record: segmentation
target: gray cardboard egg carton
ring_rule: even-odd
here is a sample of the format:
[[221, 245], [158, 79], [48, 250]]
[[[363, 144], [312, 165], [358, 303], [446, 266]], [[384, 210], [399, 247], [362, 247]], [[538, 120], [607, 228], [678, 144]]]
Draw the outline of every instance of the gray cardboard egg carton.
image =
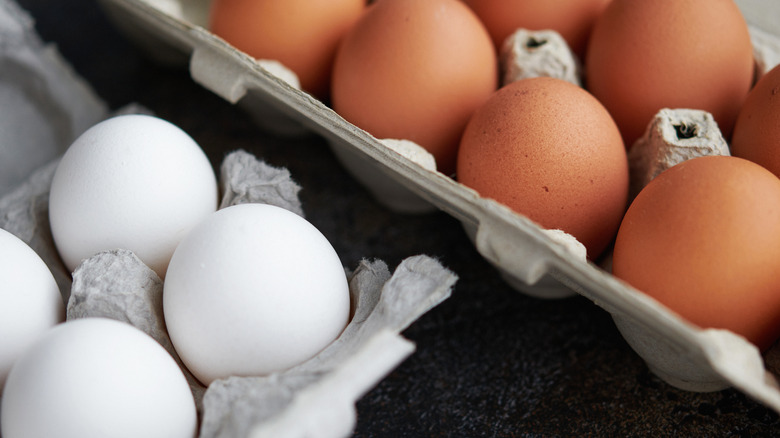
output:
[[[102, 4], [119, 29], [162, 62], [187, 65], [194, 80], [228, 101], [242, 106], [254, 116], [259, 124], [267, 128], [283, 126], [290, 135], [311, 131], [325, 138], [348, 170], [383, 202], [393, 209], [412, 212], [438, 208], [458, 219], [481, 255], [498, 269], [509, 284], [518, 290], [533, 296], [553, 298], [579, 294], [591, 300], [611, 314], [620, 332], [655, 374], [676, 387], [694, 391], [709, 391], [734, 387], [780, 413], [780, 393], [773, 370], [780, 371], [777, 348], [762, 355], [754, 346], [738, 336], [724, 330], [702, 330], [683, 320], [658, 303], [612, 276], [603, 268], [587, 261], [572, 248], [524, 217], [460, 184], [448, 176], [425, 168], [345, 120], [320, 102], [276, 77], [255, 60], [235, 49], [206, 29], [209, 0], [101, 0]], [[757, 53], [764, 61], [762, 69], [778, 63], [780, 3], [761, 0], [737, 0], [751, 27]]]
[[[59, 158], [76, 137], [92, 125], [114, 114], [151, 112], [132, 103], [113, 114], [84, 81], [75, 74], [53, 45], [45, 45], [34, 31], [32, 19], [11, 0], [0, 0], [0, 90], [7, 105], [2, 107], [0, 163], [12, 170], [16, 165], [23, 172], [0, 171], [0, 227], [22, 239], [44, 260], [55, 278], [67, 307], [67, 320], [89, 317], [103, 317], [127, 322], [156, 339], [177, 360], [189, 382], [200, 418], [200, 437], [244, 436], [258, 437], [349, 436], [356, 422], [355, 402], [415, 351], [415, 345], [400, 334], [405, 328], [449, 296], [458, 277], [428, 255], [406, 257], [392, 273], [382, 260], [363, 260], [353, 269], [347, 269], [353, 318], [338, 339], [314, 357], [290, 369], [267, 376], [218, 379], [207, 388], [198, 382], [179, 360], [165, 329], [162, 305], [163, 280], [130, 251], [121, 249], [105, 251], [83, 261], [71, 274], [57, 254], [48, 221], [48, 192]], [[226, 156], [220, 167], [220, 208], [248, 202], [269, 203], [304, 216], [298, 196], [299, 187], [286, 169], [273, 168], [245, 151], [234, 151]]]

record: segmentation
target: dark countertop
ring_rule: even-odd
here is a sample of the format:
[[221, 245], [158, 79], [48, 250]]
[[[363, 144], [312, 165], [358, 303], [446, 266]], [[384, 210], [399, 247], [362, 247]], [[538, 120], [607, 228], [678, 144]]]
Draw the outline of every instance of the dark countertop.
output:
[[42, 39], [56, 43], [61, 53], [113, 109], [135, 101], [184, 129], [198, 141], [216, 164], [227, 151], [244, 148], [272, 165], [287, 167], [303, 188], [301, 197], [307, 218], [329, 238], [347, 267], [355, 267], [361, 258], [380, 258], [393, 269], [405, 257], [423, 253], [435, 257], [460, 276], [452, 297], [414, 323], [403, 335], [416, 343], [418, 351], [358, 402], [356, 436], [388, 437], [411, 436], [757, 436], [780, 435], [779, 415], [733, 390], [710, 393], [692, 393], [674, 389], [650, 373], [641, 359], [628, 347], [607, 313], [582, 297], [548, 301], [527, 297], [507, 286], [492, 267], [480, 257], [456, 220], [442, 212], [416, 216], [397, 214], [382, 207], [340, 167], [322, 138], [281, 139], [261, 130], [243, 112], [193, 82], [185, 70], [161, 66], [148, 59], [114, 30], [94, 0], [17, 0], [35, 19]]

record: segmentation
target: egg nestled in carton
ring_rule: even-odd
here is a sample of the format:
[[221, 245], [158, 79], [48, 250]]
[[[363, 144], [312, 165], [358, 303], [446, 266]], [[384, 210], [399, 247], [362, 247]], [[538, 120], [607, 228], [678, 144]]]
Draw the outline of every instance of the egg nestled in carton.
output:
[[109, 118], [89, 128], [70, 145], [60, 160], [52, 180], [49, 196], [49, 216], [54, 242], [69, 271], [73, 271], [82, 260], [97, 252], [118, 247], [132, 250], [164, 279], [171, 255], [183, 237], [197, 224], [217, 208], [217, 181], [208, 158], [198, 144], [180, 128], [159, 118], [141, 114], [127, 114]]
[[194, 436], [197, 430], [196, 409], [187, 383], [181, 371], [169, 353], [150, 336], [126, 323], [104, 318], [87, 318], [60, 324], [49, 330], [17, 360], [9, 376], [4, 394], [0, 421], [3, 437], [18, 437], [53, 436], [95, 438], [102, 436], [131, 437], [135, 436], [184, 438]]
[[762, 350], [768, 349], [780, 335], [780, 180], [763, 167], [744, 159], [728, 156], [695, 157], [671, 167], [657, 176], [635, 198], [622, 221], [613, 252], [613, 274], [663, 303], [687, 320], [701, 327], [726, 329], [743, 336]]
[[297, 1], [249, 0], [218, 0], [211, 3], [209, 14], [209, 29], [235, 47], [256, 59], [277, 61], [295, 73], [302, 89], [322, 99], [327, 99], [330, 93], [330, 81], [333, 62], [340, 40], [352, 27], [364, 12], [365, 0], [309, 0]]
[[4, 341], [0, 347], [0, 394], [2, 394], [6, 379], [14, 363], [28, 347], [52, 327], [64, 320], [64, 306], [54, 277], [44, 262], [26, 243], [6, 230], [0, 229], [0, 267], [4, 285], [1, 296], [3, 305], [0, 309], [0, 332]]
[[612, 0], [596, 21], [586, 54], [587, 87], [611, 112], [622, 132], [628, 148], [640, 137], [654, 114], [662, 108], [694, 108], [710, 112], [718, 123], [726, 139], [730, 138], [736, 116], [753, 82], [755, 64], [749, 27], [736, 3], [730, 0], [677, 2], [668, 0], [645, 2]]
[[557, 78], [531, 78], [516, 81], [501, 88], [472, 116], [461, 140], [458, 157], [457, 178], [459, 182], [476, 190], [484, 197], [497, 200], [548, 229], [560, 229], [572, 235], [586, 246], [590, 259], [597, 259], [610, 244], [625, 209], [628, 191], [628, 165], [622, 140], [616, 125], [600, 103], [580, 87]]
[[[774, 407], [779, 402], [775, 378], [764, 370], [779, 371], [771, 358], [776, 355], [771, 347], [777, 337], [778, 305], [772, 304], [776, 282], [770, 277], [777, 269], [771, 266], [777, 258], [771, 255], [774, 224], [771, 192], [777, 189], [777, 179], [760, 166], [730, 155], [728, 146], [711, 114], [700, 110], [662, 109], [629, 153], [632, 175], [631, 194], [632, 202], [621, 224], [613, 254], [606, 266], [617, 277], [640, 290], [645, 314], [641, 316], [614, 309], [610, 310], [618, 329], [630, 345], [646, 362], [652, 371], [668, 383], [685, 390], [710, 391], [726, 388], [725, 379], [755, 398]], [[675, 333], [673, 337], [661, 336], [662, 330], [648, 326], [648, 320], [665, 321], [662, 327]], [[698, 364], [703, 358], [709, 366]], [[751, 267], [743, 270], [743, 262]]]
[[[306, 351], [302, 357], [265, 371], [252, 370], [248, 356], [239, 353], [220, 356], [219, 364], [227, 361], [237, 364], [217, 380], [199, 377], [209, 383], [208, 389], [185, 366], [168, 334], [167, 324], [176, 327], [182, 323], [176, 306], [163, 310], [164, 283], [160, 276], [130, 250], [118, 248], [103, 250], [83, 260], [72, 274], [73, 284], [64, 294], [67, 298], [67, 320], [107, 318], [126, 322], [145, 332], [165, 348], [180, 366], [189, 383], [193, 405], [197, 404], [202, 423], [201, 436], [210, 436], [226, 425], [248, 431], [280, 427], [284, 430], [314, 430], [317, 416], [336, 416], [350, 419], [327, 433], [337, 437], [347, 433], [354, 423], [352, 403], [371, 385], [412, 352], [413, 346], [398, 334], [423, 313], [448, 296], [456, 277], [430, 257], [418, 256], [404, 260], [392, 275], [381, 261], [366, 261], [350, 274], [340, 267], [334, 273], [349, 280], [349, 293], [345, 297], [349, 324], [339, 326], [331, 337]], [[222, 167], [223, 202], [219, 212], [238, 211], [253, 205], [286, 211], [288, 215], [302, 214], [297, 194], [299, 189], [285, 170], [273, 168], [238, 150], [227, 156]], [[15, 224], [23, 229], [31, 229], [35, 239], [51, 240], [48, 229], [32, 225], [46, 220], [47, 209], [29, 209], [39, 193], [46, 194], [57, 166], [47, 166], [33, 176], [32, 180], [0, 200], [4, 221], [20, 219], [6, 213], [23, 209], [35, 212], [27, 224]], [[19, 370], [13, 388], [20, 388], [3, 401], [9, 412], [20, 409], [35, 413], [34, 418], [50, 417], [46, 403], [37, 403], [35, 397], [49, 397], [46, 391], [31, 392], [24, 389], [24, 383], [41, 379], [29, 379]], [[282, 308], [268, 309], [276, 314], [276, 327], [258, 333], [272, 339], [285, 334], [285, 327], [298, 312], [295, 306], [307, 304], [295, 301]], [[202, 299], [218, 300], [205, 308], [211, 312], [220, 303], [236, 308], [235, 300], [218, 292], [219, 284], [208, 290], [207, 286], [215, 281], [234, 282], [243, 277], [220, 278], [221, 274], [209, 280], [204, 276]], [[229, 330], [223, 325], [213, 329], [210, 335], [224, 345], [236, 345], [234, 339], [258, 336], [256, 331]], [[278, 269], [273, 273], [282, 281], [296, 278], [306, 266], [296, 266], [296, 254], [291, 254], [286, 272]], [[254, 273], [254, 257], [230, 259], [223, 251], [221, 261], [236, 265], [237, 272]], [[81, 430], [82, 424], [65, 412], [60, 423], [54, 420], [45, 423], [59, 430]], [[263, 297], [261, 284], [254, 281], [256, 293], [251, 293], [253, 305], [238, 304], [238, 308], [251, 309]], [[26, 428], [24, 424], [9, 421], [8, 430], [3, 424], [3, 435], [11, 437]], [[121, 368], [107, 367], [102, 369], [107, 381], [121, 381]], [[270, 251], [267, 256], [273, 259], [290, 248], [261, 246], [250, 251]], [[306, 392], [308, 403], [300, 407], [295, 401]], [[69, 388], [89, 398], [89, 388]], [[319, 326], [302, 321], [297, 326], [310, 328]], [[201, 315], [198, 325], [211, 320], [207, 315]], [[109, 394], [125, 394], [108, 385]], [[300, 422], [301, 415], [311, 418], [313, 423]], [[56, 270], [68, 269], [60, 263], [50, 268]], [[355, 381], [355, 373], [365, 375], [365, 380]], [[147, 403], [143, 397], [125, 402]], [[334, 394], [339, 394], [340, 403], [332, 403]], [[273, 357], [272, 351], [266, 351], [265, 361]], [[73, 409], [82, 409], [85, 404], [73, 404]], [[194, 256], [202, 261], [209, 253]], [[282, 207], [271, 207], [268, 202], [279, 203]], [[89, 406], [113, 406], [107, 402]], [[297, 213], [289, 212], [283, 207], [293, 208]], [[204, 249], [197, 244], [194, 251]], [[244, 313], [250, 317], [258, 312]]]
[[[737, 99], [735, 120], [742, 120], [739, 136], [729, 144], [713, 114], [701, 109], [661, 109], [629, 151], [632, 203], [621, 225], [612, 257], [613, 274], [662, 303], [670, 311], [696, 327], [699, 346], [705, 346], [718, 360], [710, 359], [724, 376], [750, 383], [747, 392], [758, 398], [776, 403], [776, 394], [763, 387], [764, 365], [777, 372], [774, 344], [779, 336], [780, 304], [773, 300], [778, 291], [773, 240], [780, 236], [775, 226], [777, 179], [771, 177], [769, 160], [758, 157], [773, 155], [771, 128], [780, 118], [780, 113], [771, 106], [773, 66], [777, 64], [778, 42], [757, 28], [750, 27], [756, 81], [744, 99]], [[668, 342], [662, 341], [635, 323], [616, 315], [615, 320], [624, 336], [655, 372], [669, 382], [685, 389], [700, 390], [722, 389], [718, 378], [688, 366], [686, 356]], [[736, 157], [747, 155], [741, 149], [747, 144], [756, 152], [754, 161], [764, 167]], [[775, 387], [774, 378], [766, 373], [768, 387]], [[738, 369], [741, 362], [745, 369], [740, 375]]]
[[[766, 352], [780, 334], [780, 304], [772, 304], [777, 282], [772, 273], [777, 272], [774, 235], [780, 235], [775, 231], [772, 200], [778, 198], [774, 181], [760, 166], [730, 156], [729, 146], [712, 114], [700, 109], [673, 109], [661, 108], [646, 127], [645, 136], [626, 144], [631, 169], [630, 200], [634, 199], [646, 185], [660, 174], [661, 179], [637, 199], [622, 222], [614, 254], [608, 253], [601, 264], [607, 269], [615, 268], [614, 274], [668, 306], [668, 310], [653, 305], [650, 314], [662, 319], [669, 310], [704, 329], [694, 342], [725, 355], [730, 349], [738, 359], [719, 358], [715, 366], [734, 379], [737, 360], [749, 362], [760, 387], [763, 374], [760, 351]], [[627, 321], [618, 309], [613, 314], [619, 328], [629, 342], [660, 377], [677, 386], [694, 390], [721, 389], [723, 382], [696, 367], [688, 368], [689, 357], [645, 327]], [[689, 168], [697, 170], [724, 166], [723, 172], [706, 172], [698, 193], [674, 206], [668, 205], [658, 186]], [[503, 60], [509, 59], [508, 50], [535, 50], [533, 42], [522, 29], [505, 43]], [[741, 63], [748, 82], [753, 75], [753, 53], [750, 44], [743, 44], [739, 52], [749, 60]], [[771, 57], [771, 50], [756, 49], [758, 75]], [[506, 196], [478, 189], [483, 196], [499, 199], [511, 206], [513, 190]], [[526, 81], [527, 76], [548, 75], [541, 69], [535, 74], [529, 61], [526, 76], [519, 74], [513, 80]], [[663, 219], [666, 212], [677, 212], [688, 221], [676, 226], [673, 218]], [[732, 115], [740, 108], [743, 98], [733, 97], [728, 99]], [[509, 52], [516, 64], [503, 62], [510, 68], [523, 67], [522, 57]], [[754, 178], [764, 182], [740, 186], [729, 181]], [[740, 268], [742, 262], [758, 270], [748, 279], [741, 279], [749, 270]], [[539, 166], [524, 166], [525, 171], [512, 173], [504, 171], [495, 174], [524, 175]], [[726, 209], [722, 212], [696, 207], [697, 202]], [[459, 169], [458, 176], [462, 183], [469, 185], [469, 176]], [[643, 231], [646, 253], [635, 243]], [[776, 398], [774, 394], [761, 389], [763, 400]], [[596, 72], [587, 70], [584, 85], [594, 83], [589, 81]], [[485, 143], [487, 129], [482, 128], [478, 143]], [[551, 77], [567, 69], [549, 67]], [[741, 34], [747, 41], [748, 27], [743, 25]], [[507, 128], [507, 123], [495, 123], [496, 130]], [[764, 85], [764, 96], [771, 94], [771, 87]], [[700, 159], [696, 157], [711, 155], [726, 157]], [[511, 177], [500, 187], [512, 187]], [[742, 221], [728, 220], [735, 213]], [[732, 228], [714, 230], [725, 223]], [[727, 202], [728, 196], [738, 196], [734, 202]], [[496, 159], [496, 166], [503, 168], [504, 162]], [[763, 132], [773, 124], [764, 123]], [[489, 175], [488, 169], [476, 174]], [[691, 176], [680, 178], [690, 183]], [[505, 83], [510, 84], [513, 79], [510, 75]], [[757, 347], [744, 343], [745, 338]], [[671, 192], [683, 196], [670, 186]], [[764, 241], [759, 236], [769, 233]], [[733, 209], [735, 203], [745, 203]], [[760, 247], [767, 251], [752, 251]], [[737, 23], [742, 19], [736, 12]]]
[[[658, 113], [642, 138], [636, 142], [629, 155], [632, 166], [632, 203], [621, 225], [613, 255], [613, 274], [657, 299], [688, 320], [702, 327], [726, 328], [744, 336], [763, 350], [767, 349], [778, 335], [771, 325], [780, 322], [780, 316], [774, 314], [780, 306], [771, 304], [773, 273], [778, 271], [770, 265], [778, 258], [766, 253], [773, 248], [772, 236], [780, 236], [779, 230], [773, 230], [772, 212], [780, 208], [770, 206], [779, 180], [758, 165], [730, 156], [728, 146], [711, 114], [700, 110], [663, 110]], [[759, 250], [767, 243], [766, 251]]]
[[[382, 261], [363, 261], [355, 270], [346, 270], [337, 263], [332, 271], [344, 281], [342, 306], [350, 320], [342, 323], [333, 338], [311, 351], [310, 355], [268, 375], [224, 376], [206, 387], [185, 367], [168, 335], [162, 297], [164, 283], [160, 275], [129, 249], [108, 246], [83, 257], [72, 272], [60, 258], [49, 225], [50, 188], [62, 159], [57, 158], [41, 167], [0, 198], [0, 226], [36, 252], [53, 275], [59, 288], [53, 303], [67, 304], [67, 321], [45, 332], [18, 362], [24, 364], [9, 376], [9, 391], [4, 397], [0, 425], [4, 437], [22, 436], [40, 426], [59, 436], [72, 432], [78, 436], [89, 436], [88, 430], [108, 431], [129, 419], [132, 423], [122, 430], [133, 435], [191, 436], [199, 420], [201, 436], [214, 436], [225, 427], [257, 434], [302, 433], [313, 431], [332, 436], [346, 436], [354, 425], [354, 401], [412, 352], [414, 346], [399, 335], [402, 330], [448, 296], [457, 277], [428, 256], [408, 257], [392, 273]], [[241, 151], [229, 154], [221, 164], [221, 212], [236, 204], [275, 204], [289, 215], [302, 215], [297, 186], [286, 170], [274, 168]], [[66, 358], [91, 358], [89, 363], [108, 363], [112, 347], [123, 349], [122, 363], [130, 364], [150, 354], [162, 360], [145, 360], [147, 374], [127, 375], [140, 369], [106, 365], [89, 373], [89, 380], [75, 377], [88, 369]], [[49, 76], [57, 88], [75, 79], [65, 65], [58, 63], [31, 66], [30, 81], [42, 73]], [[166, 410], [182, 407], [194, 415], [165, 415], [165, 425], [150, 417], [140, 422], [135, 414], [171, 412], [154, 408], [155, 402], [164, 404]], [[80, 111], [78, 100], [94, 98], [87, 87], [79, 86], [66, 110]], [[144, 110], [132, 106], [116, 117], [148, 120]], [[58, 403], [52, 392], [59, 388], [74, 396], [65, 403]], [[34, 94], [30, 98], [44, 98], [31, 104], [46, 107], [49, 96]], [[288, 307], [277, 319], [278, 324], [290, 324], [283, 314], [297, 311]], [[176, 386], [169, 393], [153, 395], [146, 390], [161, 391]], [[106, 220], [120, 222], [131, 218], [116, 215]], [[248, 332], [226, 332], [225, 336], [246, 336]], [[115, 160], [128, 164], [127, 157], [116, 153]], [[153, 376], [161, 376], [168, 386], [155, 383]], [[10, 336], [26, 334], [12, 326]], [[322, 429], [322, 418], [329, 419], [330, 428]], [[13, 8], [15, 20], [26, 16]], [[212, 174], [205, 182], [217, 186]], [[99, 356], [77, 353], [88, 349]], [[174, 393], [179, 402], [169, 402]], [[287, 269], [298, 273], [300, 266]], [[120, 137], [132, 138], [132, 131]], [[46, 378], [52, 384], [40, 386]], [[107, 319], [122, 321], [112, 325]], [[153, 428], [140, 431], [135, 426]], [[80, 415], [88, 408], [90, 416]]]
[[[395, 274], [407, 278], [427, 278], [434, 281], [413, 293], [405, 286], [396, 291], [389, 285], [381, 287], [391, 276], [382, 262], [368, 263], [351, 277], [362, 276], [362, 282], [352, 283], [346, 310], [352, 302], [352, 313], [361, 317], [350, 324], [337, 342], [302, 367], [311, 369], [301, 377], [301, 367], [290, 367], [292, 383], [287, 383], [284, 378], [250, 378], [230, 382], [230, 389], [221, 390], [218, 400], [228, 397], [240, 397], [241, 391], [255, 391], [258, 385], [268, 388], [268, 394], [274, 394], [273, 387], [292, 385], [296, 391], [315, 386], [322, 374], [320, 367], [337, 368], [351, 360], [376, 362], [375, 354], [387, 348], [392, 360], [385, 357], [373, 365], [366, 363], [350, 365], [389, 371], [392, 366], [411, 352], [409, 344], [390, 334], [395, 330], [399, 331], [448, 294], [455, 277], [426, 256], [405, 260]], [[162, 306], [163, 283], [159, 276], [128, 249], [104, 250], [84, 260], [73, 273], [73, 284], [68, 301], [68, 319], [103, 317], [125, 321], [146, 331], [163, 345], [178, 361], [178, 356], [167, 334], [164, 314]], [[300, 213], [296, 187], [284, 170], [272, 169], [245, 153], [237, 152], [228, 156], [223, 164], [223, 202], [245, 203], [278, 199], [281, 192], [287, 196], [282, 205], [291, 206]], [[249, 417], [236, 418], [220, 401], [211, 402], [203, 413], [207, 426], [215, 428], [224, 421], [239, 422], [244, 428], [260, 428], [263, 422], [280, 414], [292, 399], [273, 401], [273, 411], [249, 411]], [[294, 303], [286, 310], [276, 309], [278, 327], [267, 333], [283, 334], [283, 328], [297, 312]], [[31, 199], [14, 193], [0, 201], [3, 211], [12, 211], [16, 205], [30, 203]], [[385, 313], [372, 317], [373, 306], [385, 307], [385, 300], [399, 300], [406, 304], [395, 303], [405, 311]], [[191, 376], [187, 368], [181, 367], [189, 378], [193, 393], [199, 403], [205, 387]], [[226, 332], [219, 336], [217, 327], [212, 334], [222, 338], [222, 344], [235, 344], [228, 338], [244, 336], [254, 331]], [[179, 318], [174, 305], [169, 311], [175, 316], [167, 323], [175, 327]], [[380, 349], [358, 359], [351, 356], [364, 353], [363, 348]], [[234, 259], [233, 264], [255, 263], [254, 258]], [[354, 377], [350, 374], [329, 382], [328, 385], [341, 385], [343, 379]], [[13, 436], [13, 430], [25, 430], [14, 423], [4, 435]], [[8, 409], [16, 405], [16, 395], [6, 399]], [[224, 302], [227, 298], [204, 290], [205, 295], [219, 298], [218, 302]], [[53, 177], [54, 166], [45, 168], [50, 182]], [[233, 355], [233, 362], [247, 361], [246, 356]], [[354, 402], [356, 395], [344, 395], [346, 403]], [[65, 431], [67, 424], [48, 423]], [[310, 350], [309, 357], [330, 342]], [[251, 398], [244, 402], [260, 403], [259, 399]], [[361, 392], [363, 388], [350, 387], [350, 391]], [[238, 268], [244, 272], [253, 272], [252, 268]], [[297, 278], [291, 271], [284, 278]], [[279, 254], [271, 251], [268, 256], [273, 258]], [[46, 416], [46, 412], [40, 411], [36, 417]], [[229, 208], [224, 205], [221, 211], [234, 211]], [[38, 228], [36, 233], [46, 233], [45, 229]], [[26, 381], [23, 375], [14, 380]], [[284, 427], [311, 427], [307, 425], [288, 426]], [[22, 186], [20, 190], [29, 192], [29, 188]], [[247, 372], [252, 376], [264, 373]], [[380, 341], [369, 333], [378, 334]], [[338, 409], [352, 409], [341, 405]], [[375, 294], [371, 299], [365, 294]], [[346, 277], [340, 267], [340, 275]], [[294, 365], [288, 361], [286, 367]]]
[[458, 143], [466, 123], [475, 109], [484, 103], [498, 85], [496, 55], [487, 31], [474, 13], [458, 0], [434, 0], [422, 2], [412, 0], [378, 1], [369, 6], [365, 13], [343, 38], [336, 54], [331, 87], [332, 107], [342, 117], [376, 137], [411, 140], [428, 150], [436, 159], [437, 169], [446, 175], [454, 173]]

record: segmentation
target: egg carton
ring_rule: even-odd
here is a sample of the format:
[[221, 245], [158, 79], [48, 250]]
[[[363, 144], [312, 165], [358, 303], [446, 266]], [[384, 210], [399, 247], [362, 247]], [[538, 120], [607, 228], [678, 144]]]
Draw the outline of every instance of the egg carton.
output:
[[[351, 318], [341, 336], [314, 357], [287, 370], [260, 377], [232, 377], [217, 380], [207, 387], [198, 382], [178, 358], [165, 328], [162, 306], [163, 280], [129, 250], [118, 249], [101, 252], [83, 261], [72, 274], [57, 254], [48, 219], [48, 192], [60, 157], [75, 138], [95, 123], [118, 114], [152, 114], [148, 109], [132, 103], [113, 113], [58, 53], [55, 46], [44, 44], [35, 33], [30, 16], [11, 0], [0, 0], [0, 89], [13, 98], [13, 106], [3, 106], [1, 119], [14, 121], [2, 134], [20, 142], [1, 142], [3, 162], [28, 169], [23, 175], [0, 173], [8, 178], [0, 193], [0, 228], [11, 232], [37, 252], [53, 274], [67, 307], [67, 320], [96, 317], [109, 318], [129, 323], [158, 341], [180, 365], [189, 384], [199, 413], [200, 437], [247, 436], [258, 437], [349, 436], [356, 422], [355, 402], [410, 355], [416, 346], [400, 334], [416, 319], [449, 297], [458, 277], [430, 256], [414, 255], [403, 260], [392, 272], [382, 260], [363, 260], [353, 269], [344, 269], [349, 281]], [[305, 216], [298, 195], [300, 188], [287, 170], [271, 167], [247, 152], [238, 150], [226, 155], [220, 167], [220, 208], [251, 202], [272, 204]], [[47, 135], [23, 136], [32, 128]]]
[[[346, 121], [324, 104], [273, 73], [264, 62], [258, 61], [232, 47], [207, 29], [210, 2], [206, 0], [100, 0], [107, 15], [124, 34], [161, 62], [187, 66], [194, 81], [230, 102], [244, 107], [262, 127], [278, 130], [281, 125], [289, 135], [305, 135], [310, 132], [324, 137], [347, 169], [376, 196], [377, 200], [398, 211], [419, 212], [439, 209], [459, 220], [479, 253], [498, 270], [506, 281], [517, 290], [536, 297], [557, 298], [578, 294], [591, 300], [611, 314], [620, 333], [654, 373], [673, 386], [692, 391], [711, 391], [734, 387], [780, 413], [780, 393], [775, 377], [777, 349], [761, 354], [756, 347], [739, 336], [724, 330], [700, 329], [610, 274], [607, 260], [600, 265], [587, 261], [576, 245], [558, 233], [543, 229], [525, 217], [492, 200], [480, 197], [478, 193], [421, 163], [412, 155], [376, 138]], [[757, 0], [737, 0], [751, 27], [751, 33], [764, 70], [780, 61], [780, 32], [776, 20], [780, 15], [780, 3]]]

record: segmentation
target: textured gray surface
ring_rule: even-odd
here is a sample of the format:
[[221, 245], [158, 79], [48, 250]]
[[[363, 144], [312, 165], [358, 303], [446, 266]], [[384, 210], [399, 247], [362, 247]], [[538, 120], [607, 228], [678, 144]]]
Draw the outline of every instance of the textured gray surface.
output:
[[219, 163], [226, 152], [243, 148], [276, 167], [286, 167], [302, 188], [300, 195], [306, 215], [333, 243], [345, 266], [355, 266], [363, 258], [383, 259], [392, 271], [403, 258], [420, 253], [434, 256], [460, 277], [451, 298], [421, 318], [403, 333], [418, 345], [416, 353], [358, 403], [357, 436], [389, 437], [406, 436], [765, 436], [780, 435], [780, 421], [774, 413], [733, 390], [702, 394], [679, 391], [656, 379], [620, 337], [608, 314], [580, 296], [559, 301], [543, 301], [522, 296], [508, 287], [474, 249], [457, 221], [442, 212], [415, 217], [395, 214], [381, 207], [339, 167], [324, 141], [315, 137], [290, 140], [273, 137], [259, 129], [245, 114], [191, 81], [186, 71], [159, 66], [144, 57], [113, 30], [93, 0], [19, 0], [33, 15], [43, 40], [55, 42], [64, 56], [114, 109], [136, 101], [186, 130], [205, 148], [213, 163]]

